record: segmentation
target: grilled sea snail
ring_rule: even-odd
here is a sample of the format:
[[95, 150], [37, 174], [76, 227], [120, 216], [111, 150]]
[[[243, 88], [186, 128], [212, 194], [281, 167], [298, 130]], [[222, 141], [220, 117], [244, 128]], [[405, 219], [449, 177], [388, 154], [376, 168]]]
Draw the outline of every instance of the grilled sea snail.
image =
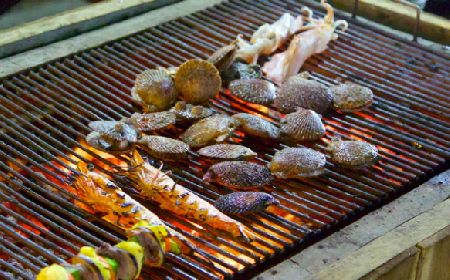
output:
[[135, 143], [142, 137], [141, 133], [132, 126], [122, 121], [94, 121], [89, 124], [89, 127], [94, 131], [87, 135], [86, 142], [91, 146], [99, 150], [107, 152], [115, 155], [126, 154], [135, 148]]
[[338, 111], [349, 112], [362, 110], [371, 106], [373, 101], [373, 94], [370, 88], [361, 86], [356, 84], [347, 82], [347, 83], [331, 87], [330, 86], [330, 90], [333, 95], [333, 106], [334, 110]]
[[244, 101], [251, 103], [263, 105], [269, 105], [273, 103], [275, 98], [275, 92], [276, 94], [275, 86], [271, 83], [265, 80], [255, 79], [241, 79], [230, 82], [229, 89], [233, 95]]
[[325, 128], [321, 120], [321, 116], [314, 111], [301, 108], [298, 108], [297, 112], [288, 114], [280, 121], [281, 125], [280, 132], [281, 130], [281, 137], [285, 138], [289, 140], [300, 141], [313, 141], [318, 139], [323, 136], [325, 132]]
[[377, 147], [373, 145], [363, 141], [342, 141], [334, 139], [329, 145], [326, 150], [330, 155], [332, 163], [333, 162], [339, 166], [346, 168], [353, 169], [360, 169], [372, 166], [375, 163], [379, 160]]
[[268, 206], [273, 205], [278, 205], [279, 201], [269, 194], [260, 192], [235, 192], [221, 197], [217, 199], [214, 205], [217, 209], [226, 214], [242, 214], [242, 215], [264, 211]]
[[183, 159], [187, 158], [187, 153], [189, 150], [189, 146], [181, 141], [165, 137], [153, 135], [144, 135], [138, 142], [149, 154], [160, 159], [171, 160]]
[[217, 144], [215, 145], [209, 146], [202, 148], [198, 151], [199, 155], [210, 158], [220, 160], [248, 160], [253, 158], [258, 155], [250, 149], [246, 147], [240, 145], [224, 144]]
[[134, 113], [131, 117], [129, 121], [136, 129], [142, 132], [151, 132], [168, 128], [171, 125], [175, 124], [176, 120], [176, 116], [174, 112], [165, 111], [163, 112], [148, 113], [144, 114]]
[[280, 134], [280, 129], [268, 121], [254, 115], [246, 113], [240, 113], [232, 116], [232, 118], [236, 119], [241, 123], [239, 129], [248, 134], [263, 138], [273, 139], [277, 139]]
[[146, 112], [162, 111], [168, 109], [178, 97], [178, 91], [175, 86], [173, 79], [165, 71], [159, 70], [146, 70], [137, 76], [134, 86], [131, 93], [132, 99], [141, 104]]
[[187, 104], [183, 101], [178, 101], [175, 105], [170, 111], [175, 113], [177, 122], [195, 122], [202, 119], [212, 116], [214, 112], [212, 109], [198, 105]]
[[268, 165], [271, 172], [278, 178], [304, 178], [317, 176], [323, 174], [325, 170], [324, 168], [326, 161], [325, 156], [321, 153], [308, 148], [285, 148], [275, 154], [272, 160]]

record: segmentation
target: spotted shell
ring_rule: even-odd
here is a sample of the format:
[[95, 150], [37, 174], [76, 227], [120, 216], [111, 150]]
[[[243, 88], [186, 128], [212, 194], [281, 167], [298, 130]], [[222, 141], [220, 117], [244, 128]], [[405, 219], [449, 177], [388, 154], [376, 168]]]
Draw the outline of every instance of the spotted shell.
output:
[[175, 86], [174, 81], [166, 71], [158, 70], [146, 70], [138, 75], [135, 81], [135, 85], [132, 91], [132, 96], [135, 101], [142, 102], [146, 105], [145, 110], [150, 112], [168, 110], [178, 97], [178, 91]]
[[373, 145], [363, 141], [345, 141], [333, 140], [325, 150], [330, 154], [331, 161], [342, 167], [352, 169], [360, 169], [372, 166], [375, 163], [379, 160], [377, 147]]
[[331, 87], [330, 90], [333, 95], [333, 106], [334, 110], [339, 111], [347, 112], [358, 111], [367, 108], [371, 106], [373, 101], [373, 94], [370, 88], [351, 83], [346, 83]]
[[202, 120], [188, 128], [183, 136], [183, 141], [191, 147], [201, 147], [214, 144], [223, 142], [227, 140], [232, 134], [239, 124], [238, 121], [225, 115], [219, 114], [207, 118]]
[[158, 158], [166, 160], [172, 160], [183, 159], [187, 158], [189, 147], [188, 145], [181, 141], [165, 137], [152, 135], [145, 135], [138, 143], [151, 155]]
[[112, 138], [104, 134], [94, 131], [87, 135], [86, 140], [87, 144], [96, 149], [102, 151], [115, 155], [120, 155], [128, 153], [135, 148], [135, 143], [124, 140], [120, 141]]
[[286, 80], [278, 91], [274, 103], [279, 112], [288, 113], [295, 112], [298, 107], [300, 107], [313, 110], [319, 114], [323, 114], [328, 110], [332, 103], [332, 94], [328, 87], [316, 81], [307, 79], [299, 75], [290, 77]]
[[163, 111], [165, 112], [159, 112], [142, 114], [138, 113], [133, 114], [130, 119], [130, 123], [138, 130], [142, 132], [150, 132], [165, 129], [171, 125], [175, 124], [176, 120], [176, 116], [174, 112]]
[[214, 202], [214, 207], [223, 213], [228, 214], [241, 214], [243, 215], [253, 213], [261, 212], [265, 210], [268, 206], [273, 205], [278, 205], [279, 201], [269, 194], [260, 192], [235, 192], [221, 197]]
[[254, 115], [246, 113], [240, 113], [232, 116], [232, 118], [237, 119], [241, 124], [239, 127], [239, 129], [248, 134], [263, 138], [276, 139], [280, 136], [280, 132], [279, 128], [272, 124], [268, 121]]
[[265, 105], [269, 105], [274, 102], [276, 90], [274, 84], [271, 83], [265, 80], [255, 79], [241, 79], [239, 80], [235, 80], [230, 82], [229, 89], [233, 95], [247, 102], [256, 104]]
[[275, 176], [281, 178], [304, 178], [317, 176], [323, 174], [325, 170], [324, 168], [326, 161], [325, 156], [320, 152], [307, 148], [285, 148], [275, 154], [268, 166], [268, 167]]
[[253, 188], [263, 186], [269, 183], [273, 178], [269, 169], [265, 166], [250, 162], [242, 161], [225, 161], [211, 166], [203, 178], [204, 182], [216, 182], [228, 187], [235, 188]]
[[115, 140], [122, 141], [135, 142], [142, 136], [140, 132], [136, 130], [133, 126], [126, 123], [122, 121], [94, 121], [89, 123], [89, 127], [93, 130], [103, 135], [105, 135]]
[[325, 134], [325, 128], [321, 120], [321, 116], [314, 111], [301, 108], [298, 108], [297, 112], [288, 114], [280, 121], [281, 125], [280, 131], [281, 136], [288, 139], [298, 141], [313, 141], [318, 139]]
[[224, 71], [225, 70], [230, 66], [234, 59], [237, 51], [236, 40], [229, 45], [220, 48], [209, 57], [207, 61], [214, 65], [218, 70], [220, 72]]
[[199, 104], [207, 102], [212, 98], [214, 98], [219, 91], [221, 86], [221, 79], [218, 70], [210, 63], [203, 60], [196, 59], [194, 60], [190, 60], [182, 64], [175, 75], [175, 86], [184, 98], [187, 103], [194, 104]]
[[223, 144], [217, 144], [212, 146], [204, 147], [198, 151], [199, 155], [202, 156], [214, 159], [223, 160], [248, 160], [253, 158], [258, 155], [250, 149], [246, 147], [241, 145]]
[[177, 122], [195, 122], [202, 119], [212, 116], [214, 112], [212, 109], [198, 105], [187, 104], [183, 101], [178, 101], [175, 105], [170, 111], [175, 113]]

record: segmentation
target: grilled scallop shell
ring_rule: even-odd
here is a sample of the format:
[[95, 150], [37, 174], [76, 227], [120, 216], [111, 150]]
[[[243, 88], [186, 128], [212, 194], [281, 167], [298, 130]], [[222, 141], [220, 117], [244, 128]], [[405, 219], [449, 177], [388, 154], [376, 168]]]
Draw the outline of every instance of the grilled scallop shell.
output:
[[175, 86], [184, 98], [187, 103], [194, 104], [199, 104], [208, 102], [212, 98], [214, 98], [219, 91], [221, 86], [221, 80], [219, 72], [214, 66], [213, 64], [203, 60], [196, 59], [194, 60], [190, 60], [182, 64], [175, 75]]
[[268, 121], [254, 115], [246, 113], [240, 113], [232, 116], [232, 118], [238, 120], [241, 124], [239, 128], [245, 133], [263, 138], [273, 139], [277, 139], [280, 134], [279, 128], [272, 124]]
[[244, 60], [240, 58], [235, 58], [232, 64], [224, 71], [220, 73], [222, 80], [222, 85], [228, 88], [231, 81], [241, 79], [260, 79], [263, 75], [262, 71], [259, 65], [255, 64], [249, 64]]
[[210, 158], [220, 160], [248, 160], [256, 157], [258, 155], [250, 149], [241, 145], [223, 144], [214, 145], [202, 148], [198, 151], [199, 155]]
[[129, 121], [136, 129], [142, 132], [150, 132], [165, 129], [176, 122], [176, 116], [174, 112], [164, 111], [165, 112], [145, 113], [147, 114], [134, 113], [131, 117]]
[[260, 192], [237, 192], [222, 196], [215, 201], [214, 207], [223, 213], [228, 214], [242, 214], [242, 215], [264, 211], [268, 206], [273, 205], [278, 205], [279, 201], [269, 194]]
[[233, 95], [247, 102], [256, 104], [265, 105], [269, 105], [274, 102], [276, 90], [274, 85], [266, 80], [254, 79], [242, 79], [238, 80], [230, 81], [229, 89]]
[[330, 154], [331, 160], [333, 162], [339, 166], [346, 168], [353, 169], [360, 169], [372, 166], [375, 163], [379, 160], [377, 147], [373, 145], [363, 141], [345, 141], [333, 140], [325, 150]]
[[187, 158], [187, 154], [189, 150], [189, 146], [181, 141], [165, 137], [152, 135], [146, 135], [140, 139], [138, 143], [151, 155], [158, 158], [168, 160], [172, 160], [183, 159]]
[[122, 121], [94, 121], [89, 123], [89, 127], [94, 131], [107, 136], [115, 140], [122, 141], [135, 142], [141, 137], [141, 133], [132, 126]]
[[132, 96], [134, 100], [140, 103], [144, 103], [144, 111], [150, 111], [148, 112], [168, 110], [178, 97], [178, 91], [175, 86], [174, 81], [166, 71], [158, 70], [146, 70], [137, 76], [134, 87], [132, 90]]
[[313, 141], [318, 139], [325, 134], [325, 128], [321, 120], [321, 116], [314, 111], [301, 108], [298, 108], [297, 112], [288, 114], [280, 121], [281, 125], [280, 132], [281, 130], [281, 136], [290, 140], [299, 141]]
[[325, 156], [321, 153], [308, 148], [285, 148], [275, 154], [272, 160], [268, 165], [268, 167], [275, 176], [279, 178], [305, 178], [317, 176], [323, 174], [325, 170], [324, 168], [326, 161]]
[[370, 88], [347, 82], [347, 83], [331, 87], [330, 90], [333, 95], [333, 106], [334, 110], [338, 111], [349, 112], [362, 110], [371, 106], [373, 101], [373, 94]]
[[265, 166], [250, 162], [242, 161], [225, 161], [211, 166], [203, 178], [204, 182], [216, 182], [228, 187], [250, 189], [266, 185], [273, 179], [272, 175], [269, 169]]
[[212, 109], [198, 105], [187, 104], [183, 101], [178, 101], [175, 105], [170, 111], [175, 113], [177, 122], [195, 122], [202, 119], [212, 116], [214, 112]]
[[316, 81], [307, 79], [300, 75], [290, 77], [286, 80], [278, 91], [274, 103], [279, 112], [288, 113], [295, 112], [298, 107], [300, 107], [313, 110], [319, 114], [323, 114], [328, 110], [332, 103], [332, 94], [328, 87], [325, 86]]
[[202, 120], [188, 128], [183, 136], [183, 141], [191, 147], [197, 147], [197, 148], [205, 146], [223, 142], [227, 140], [232, 134], [239, 124], [238, 121], [225, 115], [219, 114], [207, 118]]
[[217, 69], [220, 73], [221, 72], [225, 70], [230, 66], [234, 59], [237, 51], [236, 40], [229, 45], [220, 48], [209, 57], [207, 61], [214, 65]]
[[116, 140], [104, 134], [94, 131], [87, 135], [86, 140], [87, 144], [96, 149], [102, 151], [107, 152], [114, 155], [120, 155], [128, 153], [135, 148], [135, 143], [126, 141], [126, 140], [122, 141]]

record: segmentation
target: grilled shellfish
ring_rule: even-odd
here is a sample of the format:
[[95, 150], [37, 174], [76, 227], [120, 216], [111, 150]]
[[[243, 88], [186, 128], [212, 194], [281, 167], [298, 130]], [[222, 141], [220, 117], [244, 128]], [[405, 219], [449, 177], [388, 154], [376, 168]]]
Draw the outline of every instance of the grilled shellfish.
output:
[[94, 121], [89, 124], [89, 127], [94, 131], [87, 135], [86, 142], [91, 146], [99, 150], [107, 152], [115, 155], [126, 154], [135, 148], [135, 144], [143, 135], [132, 126], [122, 121]]
[[237, 51], [237, 45], [236, 47], [237, 39], [230, 44], [226, 46], [220, 48], [209, 57], [207, 61], [214, 65], [220, 73], [221, 72], [225, 70], [230, 66], [234, 59]]
[[321, 120], [321, 116], [314, 111], [301, 108], [298, 108], [297, 112], [288, 114], [280, 121], [281, 125], [280, 132], [281, 130], [281, 136], [289, 140], [300, 141], [313, 141], [318, 139], [325, 134], [325, 128]]
[[268, 206], [273, 205], [278, 205], [279, 201], [269, 194], [260, 192], [237, 192], [222, 196], [216, 200], [214, 206], [223, 213], [228, 214], [242, 214], [242, 215], [264, 211]]
[[248, 134], [263, 138], [273, 139], [277, 139], [280, 134], [279, 128], [272, 124], [268, 121], [254, 115], [246, 113], [240, 113], [232, 116], [232, 118], [238, 120], [241, 124], [239, 127], [242, 131]]
[[220, 160], [248, 160], [253, 158], [258, 155], [250, 149], [246, 147], [240, 145], [224, 144], [218, 144], [202, 148], [198, 151], [199, 155], [210, 158]]
[[212, 109], [198, 105], [187, 104], [183, 101], [178, 101], [175, 105], [170, 111], [175, 113], [177, 122], [195, 122], [202, 119], [212, 116], [214, 112]]
[[208, 102], [212, 98], [214, 98], [219, 91], [221, 86], [221, 80], [219, 72], [211, 63], [203, 60], [196, 59], [194, 60], [189, 60], [181, 65], [175, 75], [175, 86], [184, 98], [187, 103], [194, 104], [199, 104]]
[[132, 99], [141, 104], [146, 112], [150, 112], [168, 110], [178, 97], [178, 91], [175, 86], [174, 81], [166, 71], [158, 70], [146, 70], [137, 76], [134, 86], [131, 93]]
[[350, 82], [346, 82], [345, 84], [341, 84], [336, 86], [330, 87], [330, 90], [333, 95], [333, 108], [337, 111], [349, 112], [362, 110], [371, 106], [373, 101], [373, 94], [370, 88], [361, 86]]
[[332, 94], [328, 87], [314, 80], [309, 80], [304, 77], [308, 75], [307, 73], [302, 73], [298, 75], [290, 77], [284, 82], [278, 91], [274, 103], [279, 112], [288, 113], [295, 112], [298, 107], [300, 107], [313, 110], [319, 114], [323, 114], [328, 110], [332, 103]]
[[265, 80], [255, 79], [241, 79], [230, 82], [229, 89], [233, 95], [247, 102], [256, 104], [265, 105], [269, 105], [274, 102], [276, 90], [274, 84], [271, 83]]
[[171, 125], [175, 124], [176, 120], [176, 116], [174, 112], [163, 111], [165, 112], [145, 113], [147, 114], [134, 113], [131, 117], [129, 121], [136, 129], [142, 132], [151, 132], [168, 128]]
[[225, 87], [229, 87], [229, 83], [234, 80], [243, 79], [260, 79], [263, 75], [262, 71], [259, 65], [255, 64], [249, 64], [244, 60], [240, 58], [236, 58], [234, 61], [227, 69], [220, 73], [222, 80], [222, 85]]
[[363, 141], [342, 141], [334, 139], [325, 150], [330, 154], [331, 161], [342, 167], [352, 169], [360, 169], [372, 166], [375, 163], [379, 160], [377, 147], [373, 145]]
[[202, 120], [188, 128], [183, 136], [182, 140], [191, 147], [197, 147], [197, 148], [205, 146], [223, 142], [227, 140], [232, 134], [239, 124], [237, 120], [231, 118], [226, 115], [218, 114]]
[[187, 154], [189, 150], [189, 146], [181, 141], [165, 137], [152, 135], [146, 135], [140, 139], [138, 143], [151, 155], [158, 158], [168, 160], [172, 160], [183, 159], [187, 158]]
[[317, 176], [323, 174], [325, 170], [324, 168], [326, 161], [325, 156], [320, 152], [307, 148], [285, 148], [275, 154], [268, 166], [271, 172], [278, 178], [305, 178]]
[[272, 175], [269, 169], [265, 166], [250, 162], [242, 161], [225, 161], [211, 166], [202, 179], [206, 182], [216, 182], [231, 188], [239, 188], [250, 189], [266, 185], [273, 179]]

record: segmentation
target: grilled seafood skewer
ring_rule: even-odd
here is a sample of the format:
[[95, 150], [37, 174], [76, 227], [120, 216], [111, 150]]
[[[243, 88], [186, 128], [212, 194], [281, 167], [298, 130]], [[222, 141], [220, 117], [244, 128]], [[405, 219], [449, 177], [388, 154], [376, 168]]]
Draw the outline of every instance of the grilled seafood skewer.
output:
[[209, 203], [191, 192], [182, 186], [175, 183], [169, 176], [153, 166], [146, 161], [145, 162], [136, 150], [134, 154], [133, 170], [127, 174], [137, 183], [136, 188], [144, 195], [159, 203], [161, 208], [167, 210], [174, 212], [181, 215], [191, 217], [201, 221], [210, 226], [226, 231], [236, 238], [241, 238], [248, 242], [253, 239], [253, 235], [244, 225], [222, 213]]

